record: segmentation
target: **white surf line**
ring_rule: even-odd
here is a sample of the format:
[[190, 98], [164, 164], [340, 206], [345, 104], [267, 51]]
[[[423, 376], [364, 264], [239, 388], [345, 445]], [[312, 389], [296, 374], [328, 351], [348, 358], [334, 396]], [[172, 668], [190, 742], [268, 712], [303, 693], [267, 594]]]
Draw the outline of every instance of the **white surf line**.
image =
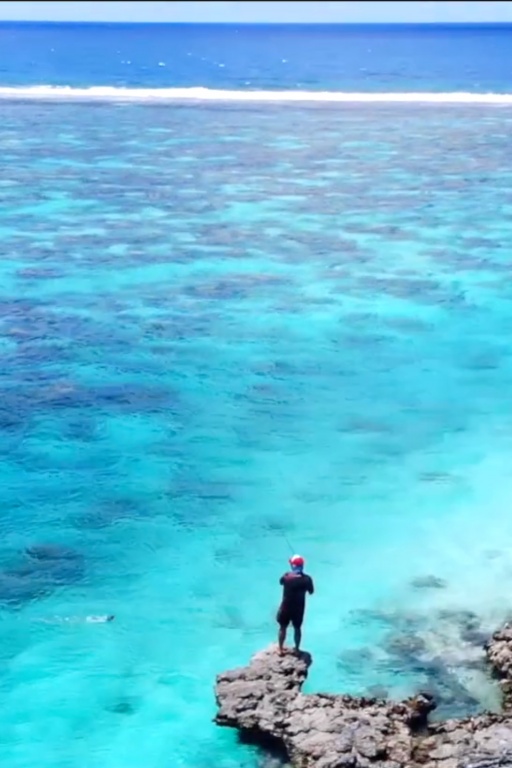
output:
[[428, 92], [355, 92], [282, 90], [278, 91], [264, 90], [222, 90], [199, 87], [181, 88], [122, 88], [107, 86], [93, 86], [86, 88], [41, 85], [25, 87], [0, 86], [0, 99], [47, 101], [66, 101], [81, 100], [92, 101], [165, 102], [188, 101], [276, 103], [293, 102], [332, 103], [391, 103], [413, 104], [417, 103], [440, 104], [496, 105], [512, 105], [512, 93]]

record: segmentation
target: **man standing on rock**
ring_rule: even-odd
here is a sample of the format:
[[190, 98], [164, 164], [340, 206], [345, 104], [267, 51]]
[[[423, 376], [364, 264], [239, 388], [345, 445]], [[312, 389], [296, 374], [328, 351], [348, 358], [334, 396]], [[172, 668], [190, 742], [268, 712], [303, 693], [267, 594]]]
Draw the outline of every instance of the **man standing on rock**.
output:
[[284, 644], [289, 623], [293, 624], [294, 632], [295, 652], [299, 651], [301, 640], [301, 630], [305, 609], [306, 593], [314, 594], [314, 587], [312, 578], [304, 573], [304, 559], [299, 555], [293, 555], [289, 561], [292, 570], [283, 575], [280, 580], [283, 590], [282, 601], [277, 614], [277, 621], [279, 625], [278, 642], [280, 656], [284, 653]]

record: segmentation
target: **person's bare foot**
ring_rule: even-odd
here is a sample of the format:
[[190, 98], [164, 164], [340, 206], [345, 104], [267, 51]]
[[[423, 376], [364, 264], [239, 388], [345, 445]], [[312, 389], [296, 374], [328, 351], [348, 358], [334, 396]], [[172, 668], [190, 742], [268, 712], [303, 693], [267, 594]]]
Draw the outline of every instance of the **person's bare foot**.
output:
[[278, 647], [278, 654], [279, 656], [283, 656], [285, 653], [285, 649], [281, 647]]

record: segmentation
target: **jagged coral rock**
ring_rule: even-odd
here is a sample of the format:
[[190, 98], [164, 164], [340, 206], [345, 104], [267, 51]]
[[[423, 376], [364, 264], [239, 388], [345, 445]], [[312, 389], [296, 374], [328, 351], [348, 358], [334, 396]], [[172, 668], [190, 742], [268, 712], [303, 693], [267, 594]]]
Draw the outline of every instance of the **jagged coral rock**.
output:
[[508, 625], [494, 634], [485, 647], [493, 672], [500, 680], [504, 696], [502, 714], [487, 714], [435, 724], [428, 724], [428, 715], [436, 706], [432, 696], [422, 694], [402, 702], [393, 703], [376, 699], [327, 694], [303, 694], [301, 690], [313, 660], [308, 653], [278, 655], [275, 646], [257, 653], [247, 666], [220, 674], [217, 678], [215, 690], [218, 711], [215, 719], [218, 724], [236, 728], [255, 743], [279, 745], [296, 768], [468, 768], [512, 768], [512, 627]]

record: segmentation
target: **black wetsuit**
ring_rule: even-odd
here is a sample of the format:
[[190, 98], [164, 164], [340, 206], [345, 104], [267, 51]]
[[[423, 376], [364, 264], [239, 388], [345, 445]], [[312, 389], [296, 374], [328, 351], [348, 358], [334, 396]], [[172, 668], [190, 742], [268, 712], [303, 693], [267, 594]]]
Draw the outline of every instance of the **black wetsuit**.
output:
[[300, 629], [303, 621], [305, 606], [305, 600], [306, 592], [313, 595], [314, 589], [313, 581], [309, 575], [301, 573], [288, 572], [281, 577], [280, 583], [283, 587], [283, 592], [282, 601], [277, 614], [277, 621], [281, 627], [286, 627], [291, 623], [295, 629]]

